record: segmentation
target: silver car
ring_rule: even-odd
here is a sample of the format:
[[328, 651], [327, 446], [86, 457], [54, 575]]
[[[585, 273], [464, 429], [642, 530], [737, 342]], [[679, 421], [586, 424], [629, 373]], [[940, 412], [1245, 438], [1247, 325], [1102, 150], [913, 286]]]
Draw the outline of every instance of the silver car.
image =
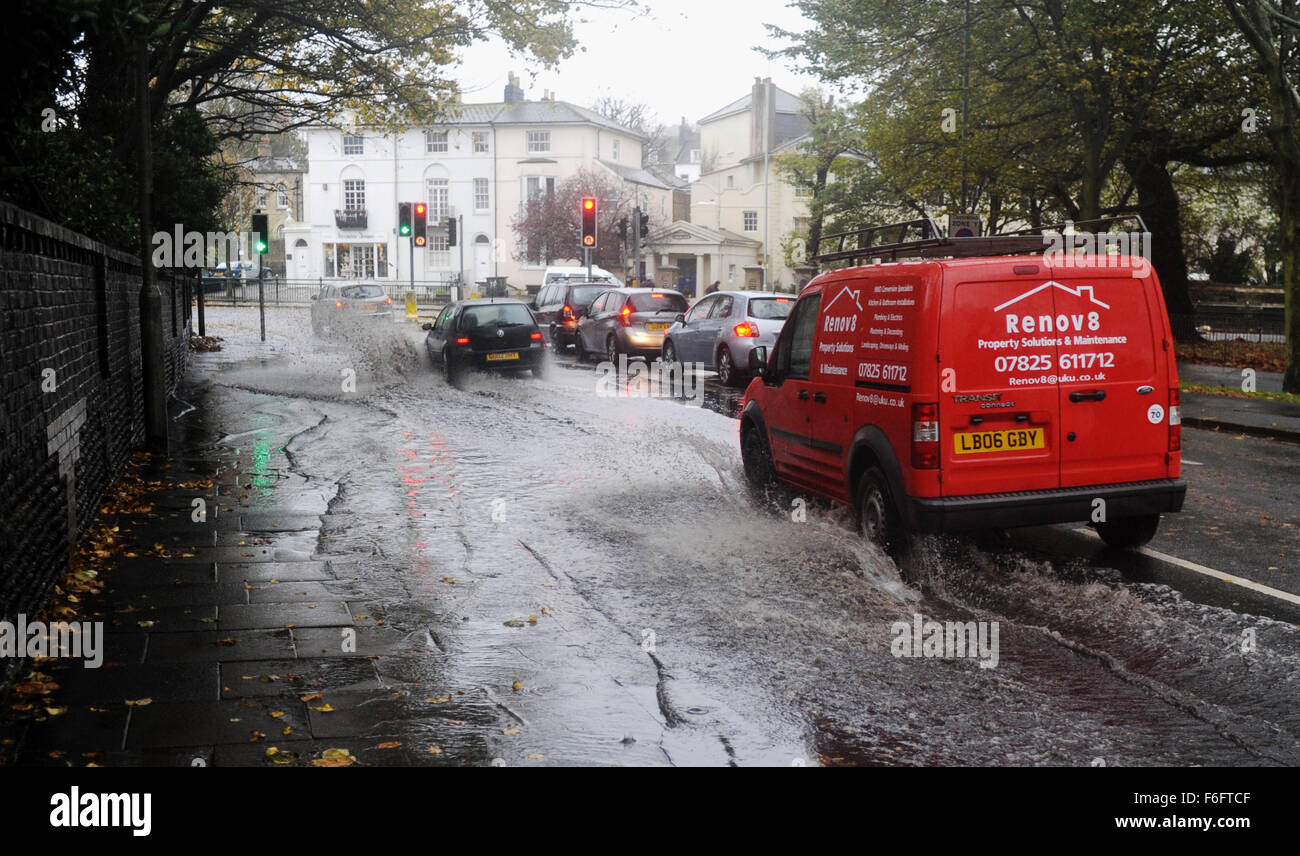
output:
[[388, 296], [381, 286], [371, 283], [325, 284], [318, 294], [312, 296], [311, 317], [313, 332], [321, 336], [326, 330], [333, 333], [349, 328], [378, 321], [391, 323], [395, 317], [392, 298]]
[[719, 291], [704, 297], [672, 325], [665, 334], [662, 356], [666, 362], [699, 362], [714, 367], [722, 384], [737, 386], [746, 378], [750, 351], [756, 346], [766, 346], [770, 352], [796, 299], [794, 296], [758, 291]]

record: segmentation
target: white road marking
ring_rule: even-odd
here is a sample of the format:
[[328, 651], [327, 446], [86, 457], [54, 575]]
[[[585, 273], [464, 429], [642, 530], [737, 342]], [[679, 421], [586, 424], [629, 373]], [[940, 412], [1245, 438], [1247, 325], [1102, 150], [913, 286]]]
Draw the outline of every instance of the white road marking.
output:
[[[1240, 578], [1215, 569], [1146, 547], [1137, 550], [1142, 554], [1215, 579], [1241, 587], [1254, 592], [1279, 599], [1300, 606], [1300, 596], [1284, 591], [1244, 578]], [[1074, 531], [1087, 534], [1099, 540], [1100, 536], [1091, 527], [1076, 527]]]
[[1183, 464], [1195, 466], [1203, 466], [1205, 465], [1201, 462], [1194, 461], [1184, 458], [1180, 461]]

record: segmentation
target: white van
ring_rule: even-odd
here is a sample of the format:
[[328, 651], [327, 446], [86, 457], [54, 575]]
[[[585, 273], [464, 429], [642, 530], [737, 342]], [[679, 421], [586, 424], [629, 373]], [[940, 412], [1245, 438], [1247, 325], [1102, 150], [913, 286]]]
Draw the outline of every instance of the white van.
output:
[[624, 286], [613, 274], [597, 266], [592, 266], [589, 277], [587, 266], [551, 266], [546, 268], [544, 275], [543, 286], [557, 283], [580, 282], [592, 282], [607, 283], [614, 287]]

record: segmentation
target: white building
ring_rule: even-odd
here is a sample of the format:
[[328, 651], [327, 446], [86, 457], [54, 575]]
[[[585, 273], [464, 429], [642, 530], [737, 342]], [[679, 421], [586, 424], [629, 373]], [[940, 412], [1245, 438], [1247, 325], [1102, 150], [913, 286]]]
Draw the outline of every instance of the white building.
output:
[[[459, 105], [431, 128], [391, 132], [361, 128], [349, 131], [323, 127], [307, 128], [306, 224], [285, 230], [290, 278], [364, 278], [400, 281], [415, 281], [483, 283], [490, 277], [505, 277], [514, 289], [540, 284], [546, 263], [523, 259], [511, 226], [528, 196], [549, 191], [582, 168], [603, 168], [628, 180], [645, 204], [671, 213], [671, 190], [642, 170], [642, 136], [589, 110], [545, 96], [542, 101], [527, 101], [513, 73], [500, 103]], [[412, 251], [408, 239], [397, 237], [398, 202], [428, 203], [428, 247]], [[449, 248], [445, 219], [458, 218], [458, 246]]]
[[808, 191], [792, 186], [778, 173], [773, 158], [803, 141], [807, 123], [800, 98], [773, 85], [769, 79], [756, 79], [751, 93], [699, 120], [703, 168], [698, 180], [691, 185], [691, 222], [697, 226], [759, 242], [757, 254], [738, 270], [731, 266], [711, 274], [713, 280], [721, 280], [723, 288], [797, 288], [798, 273], [785, 263], [781, 242], [808, 231]]

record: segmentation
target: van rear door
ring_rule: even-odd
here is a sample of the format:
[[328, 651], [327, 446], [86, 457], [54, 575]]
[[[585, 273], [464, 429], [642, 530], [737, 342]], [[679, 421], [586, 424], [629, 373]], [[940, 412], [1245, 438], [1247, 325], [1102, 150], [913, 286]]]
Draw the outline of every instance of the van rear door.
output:
[[1061, 414], [1061, 482], [1062, 488], [1166, 478], [1169, 443], [1169, 354], [1162, 313], [1154, 301], [1163, 299], [1155, 276], [1146, 265], [1143, 278], [1133, 278], [1130, 267], [1072, 267], [1055, 265], [1057, 325], [1065, 328], [1058, 358], [1058, 376]]
[[1057, 336], [1043, 320], [1056, 318], [1054, 289], [1046, 282], [1045, 266], [1002, 259], [946, 264], [939, 334], [940, 393], [939, 397], [940, 447], [943, 497], [1058, 488], [1060, 484], [1059, 398], [1055, 368], [1058, 362]]

